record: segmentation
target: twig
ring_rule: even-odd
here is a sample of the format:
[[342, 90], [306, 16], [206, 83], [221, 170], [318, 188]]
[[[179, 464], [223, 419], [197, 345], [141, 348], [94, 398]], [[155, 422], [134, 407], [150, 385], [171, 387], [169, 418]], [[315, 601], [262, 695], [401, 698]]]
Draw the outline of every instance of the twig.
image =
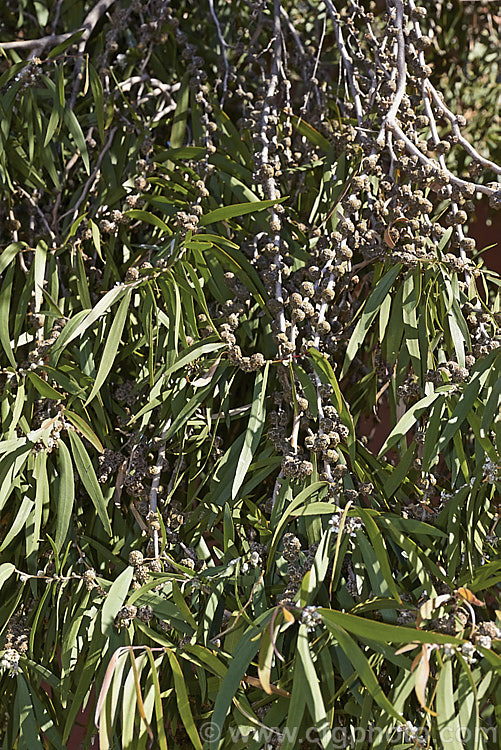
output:
[[470, 156], [485, 167], [497, 174], [501, 174], [501, 166], [482, 156], [466, 138], [461, 133], [457, 116], [447, 108], [439, 93], [429, 80], [425, 79], [424, 86], [426, 92], [430, 94], [434, 101], [436, 106], [441, 110], [450, 123], [453, 135], [458, 138], [458, 142]]
[[55, 246], [56, 235], [51, 228], [45, 216], [40, 208], [31, 195], [26, 191], [18, 184], [15, 189], [22, 194], [26, 198], [36, 211], [40, 217], [53, 243], [53, 246]]
[[[389, 122], [387, 126], [399, 139], [403, 140], [411, 154], [415, 155], [421, 162], [430, 166], [435, 169], [439, 169], [439, 165], [426, 157], [404, 132], [398, 124], [395, 122], [391, 124]], [[496, 189], [489, 187], [485, 185], [461, 179], [457, 177], [447, 169], [442, 170], [451, 183], [458, 185], [460, 187], [466, 187], [471, 188], [484, 194], [489, 196], [497, 192]]]
[[211, 420], [216, 421], [227, 416], [236, 416], [243, 413], [247, 412], [251, 408], [252, 404], [250, 403], [243, 406], [228, 410], [228, 412], [219, 412], [215, 414], [211, 415]]
[[52, 32], [55, 33], [59, 20], [61, 9], [63, 2], [63, 0], [57, 0], [57, 2], [54, 19], [52, 23]]
[[118, 87], [122, 92], [129, 91], [132, 87], [138, 83], [148, 82], [152, 86], [157, 87], [151, 92], [153, 93], [159, 92], [169, 95], [179, 90], [181, 85], [180, 83], [168, 84], [163, 82], [156, 78], [151, 77], [147, 74], [132, 76], [118, 83]]
[[[77, 219], [79, 208], [90, 190], [99, 171], [103, 158], [112, 145], [113, 139], [118, 127], [114, 127], [110, 132], [108, 139], [97, 160], [95, 168], [86, 182], [79, 198], [77, 201], [73, 210], [72, 223]], [[64, 218], [72, 212], [68, 211], [59, 218]]]
[[216, 27], [217, 33], [221, 48], [221, 54], [222, 54], [225, 71], [223, 81], [223, 93], [220, 105], [223, 106], [224, 101], [227, 90], [227, 86], [229, 74], [229, 65], [226, 53], [226, 49], [228, 45], [225, 41], [223, 36], [218, 18], [215, 11], [213, 0], [209, 0], [209, 4], [210, 12]]
[[303, 45], [299, 36], [289, 16], [284, 8], [282, 6], [281, 10], [281, 14], [286, 21], [290, 32], [297, 46], [301, 56], [304, 56], [305, 52]]
[[82, 78], [82, 66], [83, 54], [85, 50], [87, 42], [103, 14], [114, 4], [115, 0], [99, 0], [86, 17], [82, 25], [84, 31], [78, 45], [78, 58], [75, 64], [75, 68], [76, 74], [72, 93], [69, 105], [72, 110], [74, 107]]
[[[17, 40], [10, 42], [0, 42], [0, 47], [4, 50], [14, 49], [18, 50], [23, 49], [42, 49], [49, 45], [56, 45], [62, 43], [79, 31], [83, 29], [82, 35], [79, 41], [79, 53], [82, 53], [91, 34], [103, 13], [116, 1], [114, 0], [99, 0], [87, 15], [84, 20], [81, 26], [69, 32], [62, 34], [51, 34], [35, 39], [29, 39]], [[56, 15], [55, 24], [57, 22], [59, 14], [56, 8]]]
[[343, 62], [344, 68], [346, 72], [349, 87], [353, 98], [358, 125], [362, 125], [364, 119], [361, 101], [361, 96], [359, 87], [354, 75], [352, 60], [348, 54], [339, 22], [339, 16], [337, 11], [333, 4], [332, 0], [324, 0], [325, 5], [333, 23], [337, 46]]
[[0, 47], [4, 50], [14, 49], [18, 50], [23, 49], [42, 49], [50, 44], [51, 45], [61, 44], [81, 29], [75, 29], [73, 31], [58, 35], [52, 34], [36, 39], [30, 39], [18, 40], [10, 42], [0, 42]]
[[402, 0], [394, 0], [396, 12], [395, 24], [397, 31], [397, 59], [396, 63], [398, 75], [397, 88], [395, 92], [391, 106], [384, 119], [377, 141], [380, 146], [384, 146], [386, 129], [395, 123], [395, 119], [406, 91], [407, 71], [405, 53], [405, 42], [403, 25], [404, 13], [404, 9]]
[[[317, 53], [311, 77], [312, 81], [316, 78], [318, 67], [319, 67], [320, 59], [326, 32], [326, 18], [324, 18], [322, 29], [321, 37], [319, 42], [318, 47]], [[306, 113], [309, 99], [311, 92], [310, 88], [305, 95], [303, 104], [300, 111], [302, 114]], [[314, 84], [316, 90], [318, 95], [318, 86]]]
[[[158, 509], [158, 494], [160, 483], [161, 472], [165, 462], [165, 437], [171, 424], [171, 420], [169, 417], [164, 426], [160, 439], [160, 444], [154, 469], [155, 472], [153, 478], [150, 491], [149, 500], [150, 512], [156, 513]], [[155, 559], [159, 554], [159, 548], [158, 531], [154, 530], [153, 538]]]

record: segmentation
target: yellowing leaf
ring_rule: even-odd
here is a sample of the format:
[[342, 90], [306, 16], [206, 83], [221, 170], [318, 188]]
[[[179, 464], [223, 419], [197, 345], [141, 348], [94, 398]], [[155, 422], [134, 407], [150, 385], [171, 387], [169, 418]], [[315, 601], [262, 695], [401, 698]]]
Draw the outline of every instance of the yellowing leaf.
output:
[[467, 587], [461, 587], [454, 591], [455, 595], [471, 604], [473, 604], [476, 606], [485, 606], [485, 602], [480, 601]]

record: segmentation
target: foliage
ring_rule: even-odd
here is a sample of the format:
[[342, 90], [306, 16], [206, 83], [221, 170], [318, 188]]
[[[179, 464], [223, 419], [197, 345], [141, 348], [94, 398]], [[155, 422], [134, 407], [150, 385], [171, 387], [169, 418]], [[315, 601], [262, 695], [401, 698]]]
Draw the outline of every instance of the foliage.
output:
[[[0, 269], [1, 440], [0, 445], [0, 635], [2, 748], [65, 748], [85, 708], [91, 714], [84, 745], [106, 748], [265, 747], [418, 747], [487, 750], [496, 747], [501, 727], [497, 535], [501, 479], [499, 454], [501, 382], [499, 277], [485, 267], [466, 229], [479, 193], [500, 208], [498, 128], [479, 134], [467, 100], [483, 95], [457, 72], [478, 65], [486, 81], [484, 105], [494, 109], [500, 88], [489, 55], [458, 41], [476, 39], [469, 3], [436, 3], [428, 21], [413, 1], [389, 0], [387, 13], [368, 3], [219, 2], [108, 0], [99, 2], [5, 2], [0, 69], [0, 179], [2, 222]], [[456, 54], [450, 71], [443, 60], [452, 45]], [[456, 98], [466, 119], [454, 118]], [[486, 23], [500, 24], [484, 7]]]

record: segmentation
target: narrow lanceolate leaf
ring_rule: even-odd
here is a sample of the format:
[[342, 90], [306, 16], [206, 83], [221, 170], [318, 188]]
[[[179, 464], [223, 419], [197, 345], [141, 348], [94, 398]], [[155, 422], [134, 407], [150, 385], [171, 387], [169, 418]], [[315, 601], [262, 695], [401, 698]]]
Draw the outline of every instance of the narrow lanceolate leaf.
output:
[[192, 347], [175, 361], [164, 373], [163, 378], [167, 381], [169, 377], [179, 370], [184, 368], [196, 359], [200, 358], [205, 354], [211, 353], [223, 348], [226, 344], [219, 342], [212, 343], [204, 343], [196, 345]]
[[134, 209], [126, 212], [123, 215], [129, 218], [139, 220], [146, 223], [156, 227], [162, 230], [162, 232], [169, 234], [170, 232], [169, 228], [162, 219], [151, 213], [144, 210]]
[[[9, 327], [10, 311], [14, 273], [14, 268], [12, 265], [6, 272], [0, 292], [0, 343], [6, 355], [10, 365], [16, 369], [17, 367], [16, 361], [11, 347]], [[8, 247], [0, 257], [0, 262], [8, 249]]]
[[22, 242], [14, 242], [5, 248], [0, 255], [0, 274], [2, 274], [5, 270], [13, 261], [21, 250], [26, 247], [26, 243]]
[[176, 98], [177, 104], [174, 115], [169, 146], [173, 149], [179, 148], [183, 145], [184, 141], [189, 104], [190, 89], [188, 83], [189, 79], [187, 73], [181, 81], [179, 93]]
[[372, 323], [379, 311], [382, 303], [388, 294], [402, 267], [400, 263], [396, 263], [377, 284], [375, 288], [367, 300], [348, 344], [341, 374], [341, 378], [345, 375], [358, 350], [362, 344], [369, 329]]
[[108, 334], [97, 376], [90, 394], [85, 405], [91, 401], [99, 391], [107, 377], [114, 363], [122, 335], [126, 319], [130, 301], [131, 290], [127, 290], [125, 295], [121, 302]]
[[84, 134], [77, 118], [73, 111], [69, 108], [67, 108], [64, 113], [64, 121], [74, 140], [78, 148], [88, 174], [90, 174], [90, 168], [89, 157]]
[[69, 420], [100, 453], [102, 453], [104, 449], [102, 443], [94, 432], [84, 419], [77, 414], [65, 408], [64, 414], [65, 418]]
[[258, 370], [256, 375], [251, 410], [247, 429], [241, 453], [237, 464], [232, 487], [232, 500], [236, 497], [240, 488], [242, 485], [251, 462], [260, 440], [264, 426], [266, 411], [265, 402], [269, 365], [267, 362], [263, 370]]
[[372, 668], [367, 658], [354, 639], [350, 636], [346, 630], [331, 621], [326, 621], [327, 626], [336, 640], [338, 641], [345, 654], [353, 666], [358, 676], [362, 681], [373, 699], [387, 714], [400, 723], [403, 723], [403, 718], [390, 702], [384, 693]]
[[111, 536], [112, 530], [110, 520], [106, 508], [106, 504], [91, 461], [86, 449], [78, 435], [73, 430], [69, 430], [68, 432], [75, 464], [82, 482], [92, 501], [99, 517], [107, 533]]
[[[123, 296], [130, 290], [131, 286], [120, 285], [112, 288], [103, 296], [91, 311], [85, 310], [79, 312], [68, 322], [53, 348], [53, 353], [58, 352], [74, 340], [80, 338], [86, 330], [96, 322], [100, 317], [106, 313], [113, 303]], [[76, 324], [73, 325], [74, 320]]]
[[134, 572], [133, 566], [128, 566], [115, 580], [107, 594], [102, 610], [101, 621], [101, 630], [104, 635], [112, 636], [114, 630], [114, 621], [125, 600], [127, 597]]
[[481, 378], [475, 377], [467, 386], [459, 399], [455, 408], [445, 425], [437, 444], [437, 452], [443, 450], [461, 427], [463, 423], [472, 409], [479, 393], [481, 385]]
[[418, 401], [404, 414], [385, 441], [379, 452], [379, 456], [383, 456], [385, 452], [395, 445], [406, 434], [419, 418], [442, 394], [438, 392], [434, 392]]
[[157, 738], [160, 750], [168, 750], [167, 739], [165, 731], [165, 722], [161, 696], [161, 692], [157, 667], [150, 648], [147, 651], [147, 655], [150, 661], [151, 673], [155, 694], [155, 711], [157, 730]]
[[309, 348], [309, 354], [313, 360], [313, 364], [315, 369], [319, 375], [323, 376], [323, 382], [326, 382], [332, 386], [334, 401], [338, 413], [341, 413], [343, 407], [343, 403], [339, 384], [329, 361], [317, 350], [313, 348]]
[[17, 687], [14, 710], [19, 718], [19, 726], [20, 738], [17, 747], [21, 750], [38, 750], [42, 750], [43, 746], [39, 737], [37, 724], [35, 718], [34, 711], [31, 699], [29, 686], [23, 674], [17, 675]]
[[301, 491], [286, 508], [275, 528], [270, 547], [268, 558], [268, 570], [273, 564], [274, 555], [284, 529], [292, 515], [296, 513], [306, 502], [311, 496], [319, 492], [326, 487], [326, 482], [315, 482]]
[[306, 701], [322, 746], [326, 750], [331, 750], [333, 747], [330, 730], [330, 727], [317, 673], [311, 656], [307, 630], [304, 625], [300, 625], [297, 643], [298, 662], [296, 662], [296, 668], [301, 667], [304, 674], [304, 687], [306, 695]]
[[201, 217], [200, 221], [200, 225], [205, 226], [220, 221], [224, 221], [234, 217], [256, 212], [269, 208], [279, 203], [283, 203], [288, 198], [286, 196], [279, 199], [273, 200], [264, 200], [245, 203], [236, 204], [216, 209]]
[[263, 632], [261, 639], [258, 668], [258, 675], [264, 690], [267, 694], [271, 694], [270, 679], [274, 652], [273, 643], [271, 637], [271, 623]]
[[394, 579], [394, 575], [388, 557], [387, 550], [384, 538], [370, 514], [364, 508], [359, 508], [360, 517], [363, 519], [366, 531], [370, 539], [373, 548], [376, 555], [380, 570], [384, 578], [390, 592], [395, 599], [400, 603], [400, 598], [397, 586]]
[[15, 570], [15, 566], [11, 563], [4, 563], [0, 565], [0, 590], [7, 580], [8, 580]]
[[299, 658], [295, 663], [296, 666], [293, 671], [293, 684], [284, 736], [284, 740], [282, 746], [282, 750], [292, 750], [297, 746], [296, 743], [306, 707], [305, 675], [300, 667]]
[[18, 511], [14, 520], [11, 525], [0, 546], [0, 552], [5, 549], [23, 528], [34, 506], [34, 502], [27, 497], [25, 497]]
[[246, 673], [250, 663], [260, 648], [259, 629], [253, 627], [241, 638], [234, 652], [227, 672], [218, 691], [212, 717], [212, 725], [215, 729], [209, 744], [210, 750], [217, 750], [220, 743], [219, 738], [223, 736], [223, 725], [232, 702], [236, 694], [242, 679]]
[[198, 733], [195, 724], [186, 687], [186, 681], [180, 665], [173, 650], [166, 648], [167, 655], [169, 660], [172, 671], [174, 683], [177, 705], [180, 717], [193, 746], [197, 750], [202, 750], [202, 744]]
[[437, 716], [438, 732], [443, 743], [444, 747], [450, 748], [450, 750], [463, 750], [464, 746], [461, 740], [461, 725], [454, 701], [453, 664], [453, 660], [449, 658], [444, 663], [439, 675], [437, 689]]
[[65, 539], [69, 526], [74, 500], [74, 476], [72, 463], [70, 453], [65, 443], [61, 440], [58, 447], [58, 456], [59, 478], [57, 504], [56, 531], [55, 542], [57, 549], [60, 549]]
[[96, 117], [99, 135], [102, 143], [104, 144], [105, 133], [104, 132], [104, 95], [102, 83], [96, 70], [93, 65], [89, 65], [90, 83], [92, 93], [94, 100]]
[[323, 608], [319, 610], [326, 625], [334, 624], [343, 628], [358, 637], [373, 640], [382, 643], [409, 643], [452, 644], [459, 645], [463, 642], [459, 638], [431, 631], [426, 631], [415, 628], [394, 625], [364, 618], [348, 613]]
[[28, 378], [36, 389], [43, 397], [56, 400], [60, 400], [63, 398], [63, 394], [60, 393], [34, 372], [28, 373]]

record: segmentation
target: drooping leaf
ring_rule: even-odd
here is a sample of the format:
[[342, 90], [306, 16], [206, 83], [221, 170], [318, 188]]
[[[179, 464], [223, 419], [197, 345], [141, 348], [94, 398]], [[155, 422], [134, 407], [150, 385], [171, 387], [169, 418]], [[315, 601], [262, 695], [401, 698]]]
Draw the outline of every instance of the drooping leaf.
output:
[[105, 635], [110, 636], [114, 633], [113, 626], [116, 616], [123, 605], [127, 597], [134, 572], [134, 568], [128, 565], [114, 581], [106, 596], [101, 615], [101, 632]]
[[81, 480], [94, 505], [97, 513], [107, 533], [111, 536], [113, 533], [104, 498], [96, 476], [94, 468], [86, 449], [76, 432], [70, 430], [68, 433], [71, 445], [74, 462]]
[[57, 501], [57, 507], [55, 545], [57, 549], [61, 549], [69, 527], [75, 497], [74, 484], [74, 476], [71, 458], [69, 451], [65, 443], [61, 439], [58, 449], [59, 485], [59, 489]]

